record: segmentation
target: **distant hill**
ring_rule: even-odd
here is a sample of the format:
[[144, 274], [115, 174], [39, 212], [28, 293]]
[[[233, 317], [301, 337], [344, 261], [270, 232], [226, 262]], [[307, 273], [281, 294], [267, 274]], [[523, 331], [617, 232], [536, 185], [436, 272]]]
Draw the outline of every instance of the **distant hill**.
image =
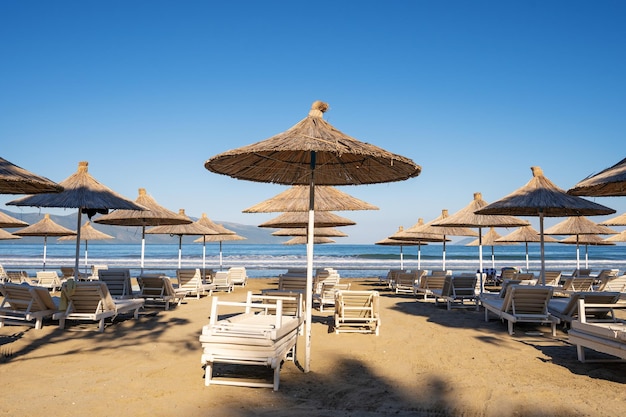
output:
[[[239, 235], [246, 238], [246, 240], [234, 241], [229, 241], [228, 244], [276, 244], [287, 240], [289, 238], [278, 238], [271, 235], [273, 229], [260, 228], [254, 225], [249, 225], [213, 220], [227, 228], [234, 231]], [[99, 244], [141, 243], [141, 227], [128, 227], [105, 225], [92, 222], [94, 228], [115, 238], [96, 242]], [[51, 214], [50, 217], [54, 222], [71, 230], [76, 230], [77, 222], [77, 214], [75, 209], [74, 212], [66, 215], [57, 215]], [[26, 213], [16, 212], [0, 209], [4, 213], [23, 221], [31, 225], [39, 221], [44, 217], [45, 213]], [[166, 235], [157, 235], [151, 234], [146, 236], [146, 243], [172, 243], [173, 238], [177, 243], [177, 238]], [[37, 243], [42, 242], [42, 237], [24, 237], [20, 239], [2, 241], [3, 244]], [[183, 243], [190, 243], [200, 236], [184, 236]], [[20, 228], [4, 229], [12, 233], [20, 229]], [[57, 238], [49, 238], [48, 243], [55, 243]], [[61, 241], [60, 244], [72, 244], [72, 241]], [[87, 221], [87, 216], [82, 216], [83, 224]], [[96, 220], [99, 216], [95, 216], [92, 220]], [[199, 219], [191, 217], [194, 221]], [[95, 240], [89, 243], [96, 243]]]

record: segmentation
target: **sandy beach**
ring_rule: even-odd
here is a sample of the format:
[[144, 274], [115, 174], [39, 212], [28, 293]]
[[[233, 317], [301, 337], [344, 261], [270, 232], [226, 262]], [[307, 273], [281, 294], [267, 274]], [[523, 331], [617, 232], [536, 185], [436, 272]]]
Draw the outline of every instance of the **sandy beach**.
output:
[[[147, 309], [138, 320], [123, 318], [108, 324], [103, 333], [98, 333], [94, 323], [74, 325], [60, 331], [55, 322], [47, 322], [42, 330], [13, 325], [0, 328], [0, 374], [4, 391], [0, 405], [0, 416], [105, 416], [118, 415], [141, 416], [384, 416], [613, 416], [626, 414], [626, 365], [615, 363], [581, 364], [577, 359], [575, 347], [567, 343], [567, 335], [560, 327], [556, 337], [551, 337], [549, 327], [517, 325], [515, 337], [507, 334], [506, 325], [497, 320], [485, 323], [483, 310], [461, 309], [449, 311], [430, 300], [423, 301], [409, 295], [396, 295], [373, 279], [351, 279], [352, 289], [375, 289], [380, 291], [382, 324], [380, 335], [330, 333], [333, 312], [313, 310], [311, 372], [305, 374], [292, 362], [285, 362], [282, 369], [280, 389], [215, 386], [205, 387], [200, 362], [201, 348], [198, 339], [202, 326], [208, 322], [212, 297], [194, 298], [171, 310]], [[252, 279], [246, 288], [237, 287], [233, 293], [214, 293], [221, 299], [244, 301], [247, 292], [276, 287], [276, 279]], [[253, 375], [271, 377], [271, 371], [256, 366], [245, 371]], [[602, 357], [590, 351], [587, 358]], [[220, 370], [230, 373], [232, 366]]]

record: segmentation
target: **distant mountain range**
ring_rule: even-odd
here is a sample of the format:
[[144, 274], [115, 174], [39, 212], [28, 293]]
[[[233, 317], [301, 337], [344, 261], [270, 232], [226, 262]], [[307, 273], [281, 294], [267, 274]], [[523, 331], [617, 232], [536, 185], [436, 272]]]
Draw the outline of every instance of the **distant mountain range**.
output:
[[[229, 241], [228, 244], [274, 244], [281, 243], [289, 239], [284, 237], [279, 238], [271, 235], [274, 230], [261, 228], [253, 225], [246, 225], [228, 222], [222, 222], [211, 219], [216, 223], [220, 224], [233, 231], [247, 240]], [[92, 241], [89, 243], [108, 244], [141, 243], [141, 228], [105, 225], [92, 222], [92, 227], [115, 238], [97, 241]], [[56, 223], [71, 230], [76, 230], [77, 220], [77, 214], [75, 209], [74, 212], [66, 215], [58, 215], [50, 214], [50, 218]], [[0, 209], [4, 213], [31, 225], [39, 221], [44, 217], [45, 213], [26, 213], [16, 212]], [[146, 238], [146, 243], [163, 243], [167, 244], [177, 242], [177, 238], [166, 235], [148, 234]], [[13, 244], [38, 243], [42, 242], [42, 237], [23, 237], [19, 239], [3, 240], [2, 244]], [[183, 236], [183, 243], [191, 243], [200, 236]], [[48, 244], [56, 242], [57, 238], [48, 238]], [[72, 244], [74, 241], [60, 241], [59, 244]], [[22, 228], [4, 229], [12, 233]], [[83, 224], [88, 220], [87, 215], [82, 215]], [[198, 218], [189, 217], [195, 222]], [[97, 220], [98, 215], [91, 220]]]

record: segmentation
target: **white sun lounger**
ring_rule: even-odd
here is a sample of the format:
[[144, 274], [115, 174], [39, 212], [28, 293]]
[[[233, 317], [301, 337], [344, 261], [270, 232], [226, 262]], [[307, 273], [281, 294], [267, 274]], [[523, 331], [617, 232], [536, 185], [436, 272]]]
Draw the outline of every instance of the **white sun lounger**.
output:
[[51, 317], [59, 310], [57, 306], [46, 288], [9, 283], [0, 286], [0, 293], [3, 297], [2, 303], [0, 303], [0, 327], [3, 327], [6, 321], [34, 322], [35, 329], [41, 329], [43, 325], [43, 318]]

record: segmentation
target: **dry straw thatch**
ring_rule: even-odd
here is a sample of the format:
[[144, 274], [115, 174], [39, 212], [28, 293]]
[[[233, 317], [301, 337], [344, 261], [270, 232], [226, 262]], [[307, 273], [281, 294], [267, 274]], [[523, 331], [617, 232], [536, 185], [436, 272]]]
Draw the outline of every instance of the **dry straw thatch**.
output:
[[[522, 226], [518, 228], [512, 232], [502, 237], [497, 239], [497, 241], [502, 242], [540, 242], [540, 234], [532, 226], [528, 225], [529, 226]], [[544, 241], [553, 243], [558, 242], [558, 240], [549, 236], [544, 236]]]
[[432, 224], [436, 227], [509, 227], [513, 227], [529, 225], [528, 221], [520, 219], [507, 215], [492, 215], [476, 214], [477, 211], [487, 206], [487, 202], [483, 200], [481, 192], [476, 192], [471, 202], [465, 207], [454, 214]]
[[606, 226], [597, 224], [583, 216], [576, 216], [574, 217], [570, 217], [560, 222], [545, 230], [543, 234], [550, 235], [604, 235], [617, 234], [618, 232], [613, 230]]
[[[389, 237], [391, 240], [406, 241], [437, 242], [441, 242], [450, 241], [441, 230], [436, 230], [429, 224], [424, 223], [423, 218], [419, 218], [417, 223], [406, 230], [400, 229]], [[477, 233], [469, 229], [465, 229], [469, 234], [475, 236]], [[447, 215], [447, 210], [442, 215]], [[455, 228], [460, 230], [465, 228]]]
[[22, 237], [18, 236], [17, 236], [4, 230], [0, 228], [0, 240], [4, 240], [19, 239]]
[[578, 183], [568, 191], [568, 194], [580, 196], [626, 196], [626, 157], [620, 162], [594, 175], [588, 177]]
[[[88, 220], [81, 228], [80, 239], [84, 241], [97, 240], [103, 240], [114, 239], [114, 237], [98, 230], [93, 227]], [[58, 241], [71, 241], [76, 240], [76, 236], [65, 236], [59, 238]]]
[[[349, 235], [334, 228], [330, 227], [322, 227], [318, 228], [314, 228], [314, 237], [345, 237]], [[272, 233], [273, 236], [307, 236], [307, 228], [288, 228], [280, 229]]]
[[251, 181], [293, 185], [311, 185], [311, 167], [315, 167], [315, 185], [354, 185], [380, 183], [405, 180], [420, 175], [421, 167], [408, 158], [392, 153], [373, 145], [362, 142], [339, 131], [323, 119], [323, 114], [328, 108], [328, 104], [316, 100], [313, 104], [308, 116], [289, 129], [268, 139], [219, 154], [206, 161], [205, 168], [213, 172]]
[[0, 212], [0, 228], [7, 228], [24, 227], [29, 225], [25, 222], [21, 220], [15, 218], [1, 211]]
[[204, 235], [219, 235], [220, 233], [198, 222], [194, 222], [189, 219], [185, 213], [184, 209], [180, 209], [178, 215], [189, 220], [189, 222], [184, 224], [164, 225], [152, 227], [145, 232], [148, 234], [167, 234], [180, 236], [189, 235], [201, 236]]
[[626, 242], [626, 230], [620, 233], [613, 235], [605, 239], [606, 241], [611, 242]]
[[44, 177], [35, 174], [25, 169], [13, 164], [5, 159], [0, 157], [0, 194], [25, 194], [50, 193], [59, 192], [63, 190], [62, 186]]
[[[271, 228], [300, 228], [308, 226], [308, 213], [302, 212], [291, 212], [289, 213], [284, 213], [272, 219], [260, 224], [258, 227]], [[331, 212], [314, 212], [314, 227], [334, 227], [355, 225], [356, 222]]]
[[43, 218], [39, 221], [23, 229], [18, 230], [13, 234], [20, 236], [41, 236], [46, 237], [48, 236], [55, 237], [72, 235], [75, 236], [76, 232], [62, 226], [53, 221], [50, 217], [50, 214], [46, 213]]
[[601, 222], [599, 224], [607, 226], [626, 226], [626, 213], [617, 216]]
[[608, 245], [615, 245], [614, 241], [610, 241], [601, 237], [597, 235], [593, 235], [589, 234], [590, 235], [580, 235], [570, 236], [559, 241], [557, 243], [568, 244], [589, 245], [593, 246]]
[[[309, 186], [296, 185], [271, 198], [242, 211], [246, 213], [283, 212], [307, 212], [310, 208], [309, 202], [310, 194], [310, 190]], [[342, 211], [365, 210], [378, 210], [378, 207], [356, 198], [334, 187], [317, 185], [315, 189], [314, 211]]]
[[[304, 236], [296, 236], [282, 243], [285, 245], [296, 245], [307, 244], [307, 238]], [[314, 236], [314, 243], [316, 244], [320, 244], [335, 243], [335, 241], [327, 237], [318, 236]]]

